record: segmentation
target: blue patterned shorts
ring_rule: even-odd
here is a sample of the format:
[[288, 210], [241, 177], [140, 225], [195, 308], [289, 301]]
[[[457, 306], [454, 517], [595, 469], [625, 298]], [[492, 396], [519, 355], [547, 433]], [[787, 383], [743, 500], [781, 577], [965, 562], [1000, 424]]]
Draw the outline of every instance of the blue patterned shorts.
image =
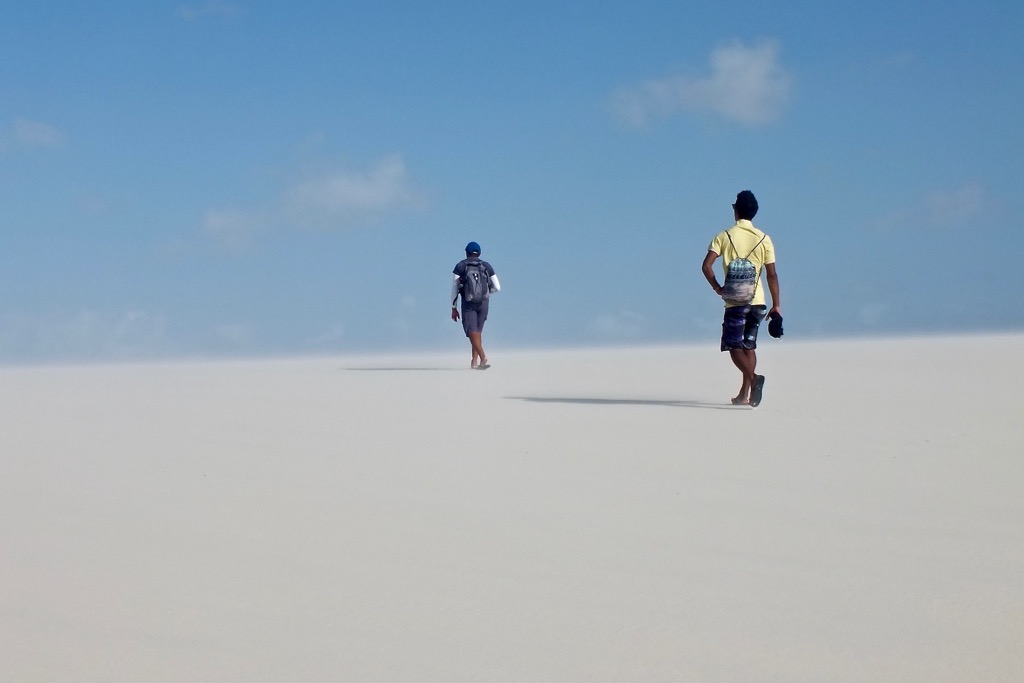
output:
[[721, 345], [721, 350], [725, 351], [733, 349], [756, 349], [757, 336], [760, 323], [764, 318], [767, 312], [767, 307], [763, 305], [752, 306], [751, 305], [729, 307], [725, 309]]

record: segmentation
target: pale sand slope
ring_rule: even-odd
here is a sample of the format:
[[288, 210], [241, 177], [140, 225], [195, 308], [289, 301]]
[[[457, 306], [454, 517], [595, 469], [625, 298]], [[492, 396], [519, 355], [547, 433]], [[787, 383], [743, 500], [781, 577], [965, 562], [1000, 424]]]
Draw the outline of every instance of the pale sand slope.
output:
[[0, 680], [17, 682], [426, 681], [1020, 682], [1024, 678], [1024, 335], [843, 343], [762, 340], [761, 369], [768, 379], [760, 409], [727, 407], [739, 376], [714, 346], [578, 352], [493, 353], [492, 370], [468, 371], [468, 352], [447, 356], [0, 370]]

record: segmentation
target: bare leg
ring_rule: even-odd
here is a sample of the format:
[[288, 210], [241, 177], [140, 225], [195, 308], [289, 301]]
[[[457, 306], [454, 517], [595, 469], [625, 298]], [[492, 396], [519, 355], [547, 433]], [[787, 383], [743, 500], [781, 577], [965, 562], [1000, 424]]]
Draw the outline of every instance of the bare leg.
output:
[[750, 349], [730, 349], [730, 357], [734, 364], [742, 374], [742, 382], [740, 390], [737, 396], [731, 400], [735, 404], [745, 404], [749, 403], [750, 392], [755, 376], [755, 372], [757, 360], [755, 351]]
[[471, 367], [476, 367], [487, 364], [487, 359], [482, 344], [482, 334], [478, 332], [472, 332], [468, 334], [472, 348], [472, 358]]

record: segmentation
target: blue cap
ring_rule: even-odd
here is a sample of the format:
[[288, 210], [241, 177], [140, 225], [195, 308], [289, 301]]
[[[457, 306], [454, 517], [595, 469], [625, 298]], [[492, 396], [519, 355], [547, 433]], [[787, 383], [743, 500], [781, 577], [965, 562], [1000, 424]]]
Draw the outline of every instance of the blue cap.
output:
[[480, 245], [474, 241], [470, 241], [466, 246], [465, 250], [468, 255], [473, 253], [478, 254], [482, 253]]

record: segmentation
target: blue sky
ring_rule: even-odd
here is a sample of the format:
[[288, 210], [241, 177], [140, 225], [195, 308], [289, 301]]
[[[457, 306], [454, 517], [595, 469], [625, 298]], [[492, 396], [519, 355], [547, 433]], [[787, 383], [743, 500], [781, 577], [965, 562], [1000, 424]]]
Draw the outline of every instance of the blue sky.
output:
[[1018, 2], [705, 3], [475, 2], [195, 2], [5, 3], [0, 21], [0, 362], [353, 352], [410, 349], [462, 349], [465, 343], [446, 306], [451, 270], [467, 241], [478, 240], [503, 281], [486, 334], [489, 347], [713, 341], [720, 327], [720, 305], [700, 275], [700, 263], [713, 234], [731, 224], [731, 203], [740, 189], [754, 190], [762, 206], [756, 222], [775, 241], [789, 338], [1023, 328], [1018, 262], [1024, 257], [1021, 112], [1024, 107], [1024, 5]]

